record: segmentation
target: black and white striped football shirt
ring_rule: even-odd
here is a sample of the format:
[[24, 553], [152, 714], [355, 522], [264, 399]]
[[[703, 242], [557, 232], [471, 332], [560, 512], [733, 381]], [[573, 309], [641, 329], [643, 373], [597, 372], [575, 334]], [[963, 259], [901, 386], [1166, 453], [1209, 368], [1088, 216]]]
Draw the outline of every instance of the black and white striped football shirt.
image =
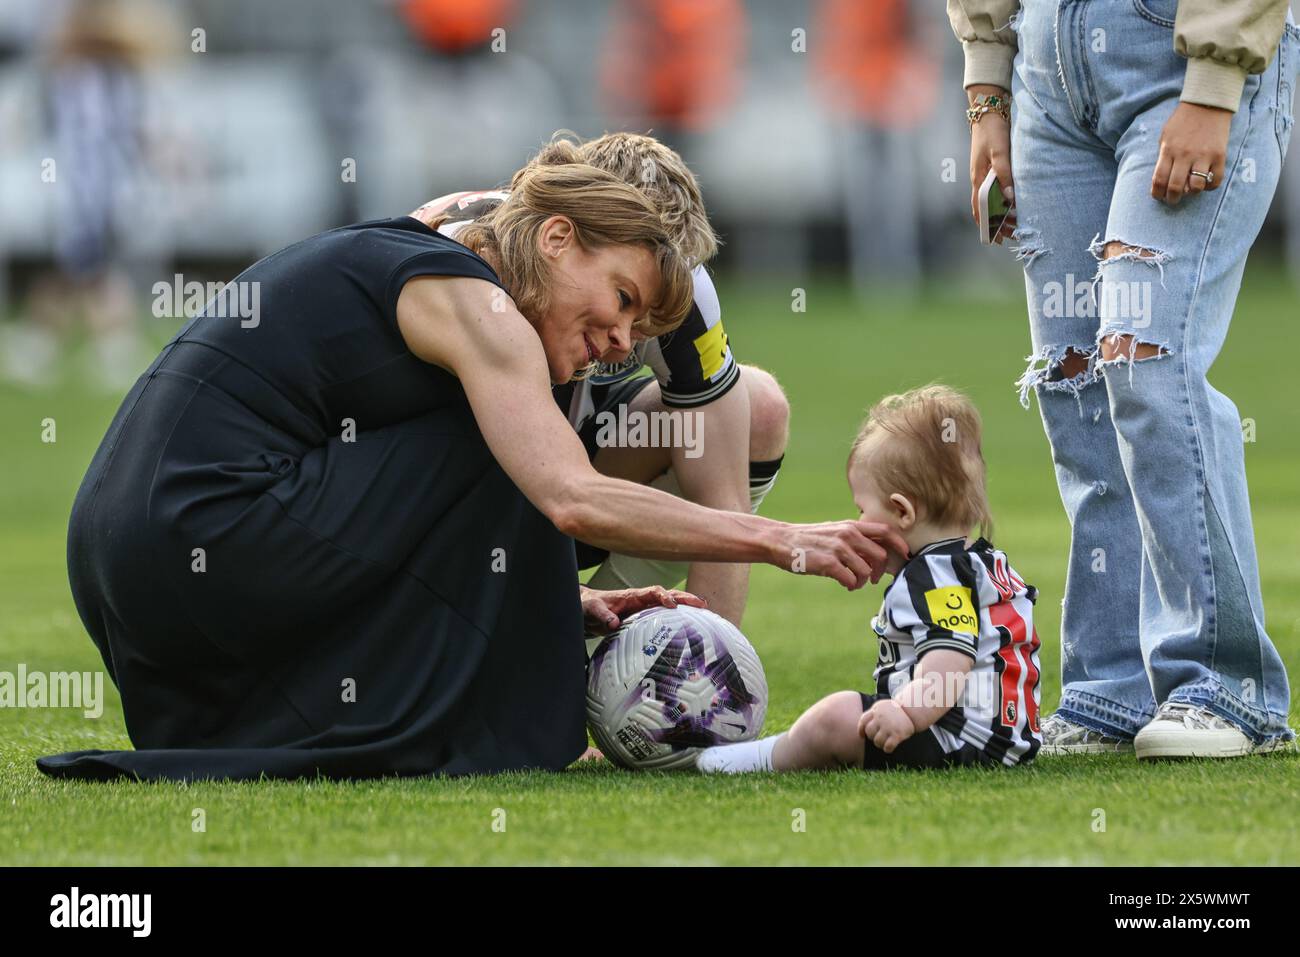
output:
[[875, 677], [877, 694], [894, 695], [914, 677], [916, 662], [931, 650], [947, 648], [970, 656], [974, 662], [960, 700], [929, 729], [950, 754], [966, 743], [976, 748], [989, 760], [1010, 765], [1033, 759], [1042, 743], [1039, 727], [1039, 642], [1032, 619], [1037, 590], [1023, 581], [1009, 565], [1006, 555], [981, 537], [968, 547], [962, 538], [934, 542], [914, 554], [886, 590], [881, 610], [871, 623], [880, 643]]

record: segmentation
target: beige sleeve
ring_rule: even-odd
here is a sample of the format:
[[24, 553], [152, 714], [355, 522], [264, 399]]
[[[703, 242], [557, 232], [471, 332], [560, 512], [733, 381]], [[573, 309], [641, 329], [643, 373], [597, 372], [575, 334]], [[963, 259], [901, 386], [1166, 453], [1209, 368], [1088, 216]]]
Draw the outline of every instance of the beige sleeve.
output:
[[1286, 21], [1289, 0], [1181, 0], [1178, 4], [1174, 39], [1175, 51], [1188, 59], [1181, 100], [1186, 102], [1236, 111], [1247, 75], [1263, 73], [1276, 54]]
[[1016, 36], [1009, 26], [1010, 19], [1019, 9], [1019, 0], [947, 0], [947, 12], [955, 35], [962, 43], [965, 59], [963, 86], [990, 84], [1010, 91], [1013, 60], [1016, 52]]

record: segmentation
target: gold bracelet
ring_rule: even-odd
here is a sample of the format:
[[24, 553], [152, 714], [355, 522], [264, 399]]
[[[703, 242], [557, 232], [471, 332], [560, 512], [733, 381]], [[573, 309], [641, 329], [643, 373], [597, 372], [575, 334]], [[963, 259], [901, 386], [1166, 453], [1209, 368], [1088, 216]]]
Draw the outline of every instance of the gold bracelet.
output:
[[1009, 96], [1005, 96], [993, 94], [984, 94], [976, 97], [972, 102], [971, 106], [966, 112], [968, 123], [971, 127], [988, 113], [996, 113], [1009, 122], [1011, 101]]

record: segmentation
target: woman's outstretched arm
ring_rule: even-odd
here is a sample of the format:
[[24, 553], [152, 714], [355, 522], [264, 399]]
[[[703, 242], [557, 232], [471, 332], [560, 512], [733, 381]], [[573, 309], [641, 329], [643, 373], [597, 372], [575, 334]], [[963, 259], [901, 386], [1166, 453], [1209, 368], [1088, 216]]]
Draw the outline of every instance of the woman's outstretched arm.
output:
[[553, 400], [545, 354], [534, 329], [494, 285], [478, 279], [421, 277], [406, 283], [396, 309], [402, 334], [415, 356], [453, 372], [461, 381], [486, 442], [499, 463], [528, 499], [566, 534], [611, 551], [652, 558], [697, 561], [768, 563], [788, 570], [828, 576], [853, 590], [885, 573], [889, 550], [905, 557], [907, 545], [886, 527], [855, 520], [796, 526], [753, 515], [709, 509], [649, 487], [600, 475], [591, 465], [581, 442]]

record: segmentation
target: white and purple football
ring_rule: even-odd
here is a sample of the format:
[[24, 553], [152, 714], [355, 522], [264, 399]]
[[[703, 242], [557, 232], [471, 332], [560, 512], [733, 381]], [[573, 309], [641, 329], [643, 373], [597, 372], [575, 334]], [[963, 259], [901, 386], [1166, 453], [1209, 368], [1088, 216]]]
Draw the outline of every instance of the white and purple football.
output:
[[587, 716], [591, 734], [607, 758], [621, 766], [634, 769], [672, 769], [691, 766], [701, 748], [755, 739], [761, 734], [769, 694], [762, 665], [754, 648], [733, 624], [712, 612], [689, 606], [649, 609], [627, 618], [620, 629], [603, 640], [596, 649], [588, 667]]

